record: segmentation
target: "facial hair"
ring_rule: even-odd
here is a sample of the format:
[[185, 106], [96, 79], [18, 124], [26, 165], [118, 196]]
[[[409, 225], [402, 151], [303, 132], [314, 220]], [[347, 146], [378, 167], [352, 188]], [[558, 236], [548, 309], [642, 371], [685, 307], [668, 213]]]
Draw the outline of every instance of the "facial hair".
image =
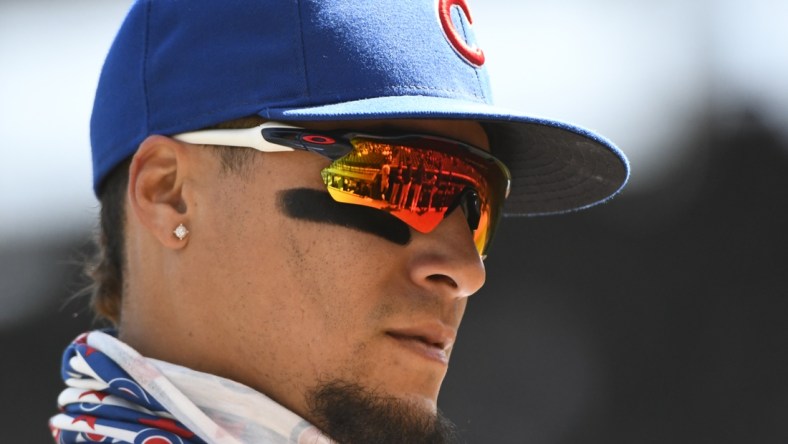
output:
[[455, 425], [439, 412], [430, 412], [412, 402], [376, 393], [357, 384], [341, 381], [333, 381], [326, 383], [322, 383], [309, 392], [308, 399], [311, 420], [328, 436], [335, 441], [343, 444], [368, 443], [386, 444], [417, 443], [433, 443], [438, 444], [459, 442], [459, 437]]

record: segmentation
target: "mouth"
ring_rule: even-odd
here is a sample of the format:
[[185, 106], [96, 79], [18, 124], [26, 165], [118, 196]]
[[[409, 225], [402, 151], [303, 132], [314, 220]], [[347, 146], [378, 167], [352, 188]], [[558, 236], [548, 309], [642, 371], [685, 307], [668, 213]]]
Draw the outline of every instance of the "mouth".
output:
[[424, 358], [444, 365], [448, 365], [449, 359], [455, 336], [454, 332], [446, 328], [433, 327], [431, 328], [421, 328], [390, 330], [386, 332], [387, 336], [395, 341], [401, 346], [419, 355]]

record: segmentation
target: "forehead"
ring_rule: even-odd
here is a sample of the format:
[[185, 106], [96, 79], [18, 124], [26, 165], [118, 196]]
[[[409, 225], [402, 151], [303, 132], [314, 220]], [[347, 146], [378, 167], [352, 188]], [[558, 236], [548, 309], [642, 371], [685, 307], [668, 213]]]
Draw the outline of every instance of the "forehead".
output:
[[385, 120], [338, 121], [324, 122], [308, 122], [298, 123], [298, 125], [317, 130], [344, 129], [367, 131], [398, 131], [411, 133], [435, 135], [458, 140], [479, 148], [489, 151], [489, 142], [486, 132], [478, 122], [462, 120], [432, 120], [410, 119], [390, 119]]

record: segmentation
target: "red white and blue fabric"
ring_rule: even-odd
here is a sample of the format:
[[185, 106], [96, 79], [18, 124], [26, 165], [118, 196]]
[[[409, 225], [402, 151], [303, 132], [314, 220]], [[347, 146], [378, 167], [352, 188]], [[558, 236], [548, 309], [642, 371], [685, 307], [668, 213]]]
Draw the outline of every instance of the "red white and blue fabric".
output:
[[205, 442], [178, 421], [149, 393], [136, 383], [132, 377], [105, 354], [87, 343], [88, 334], [83, 334], [70, 344], [63, 356], [61, 374], [68, 387], [59, 396], [58, 403], [63, 412], [52, 418], [50, 424], [56, 443], [100, 442], [105, 443], [123, 442], [153, 444], [185, 444]]
[[61, 373], [67, 388], [57, 397], [61, 412], [50, 419], [50, 426], [56, 444], [85, 443], [177, 444], [300, 443], [328, 444], [332, 442], [311, 424], [264, 395], [244, 385], [219, 377], [143, 356], [116, 338], [111, 331], [95, 331], [78, 336], [64, 352]]

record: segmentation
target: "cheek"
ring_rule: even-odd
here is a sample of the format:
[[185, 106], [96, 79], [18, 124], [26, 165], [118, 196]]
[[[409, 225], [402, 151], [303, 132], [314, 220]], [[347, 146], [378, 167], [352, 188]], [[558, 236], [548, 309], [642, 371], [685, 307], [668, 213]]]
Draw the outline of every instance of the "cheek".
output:
[[410, 228], [403, 222], [387, 213], [364, 206], [344, 204], [334, 201], [326, 191], [304, 188], [282, 190], [278, 194], [279, 209], [289, 218], [338, 226], [374, 235], [399, 245], [407, 245], [411, 238]]

